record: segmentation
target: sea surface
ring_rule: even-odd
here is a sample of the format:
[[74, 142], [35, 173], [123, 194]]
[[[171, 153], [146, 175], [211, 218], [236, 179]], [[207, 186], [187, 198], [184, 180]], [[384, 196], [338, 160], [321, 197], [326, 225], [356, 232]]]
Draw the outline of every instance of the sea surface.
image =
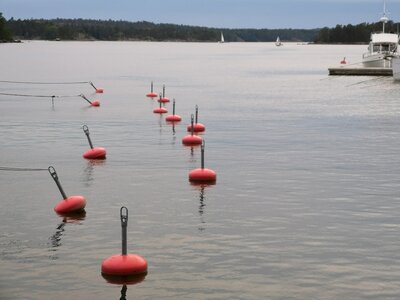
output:
[[[400, 84], [387, 77], [329, 77], [327, 67], [338, 66], [343, 57], [351, 64], [360, 62], [367, 45], [347, 46], [289, 44], [278, 48], [272, 43], [54, 42], [26, 41], [20, 44], [0, 44], [0, 80], [34, 82], [91, 82], [105, 92], [97, 95], [90, 84], [52, 84], [0, 83], [0, 92], [26, 96], [0, 96], [0, 299], [398, 299], [400, 294]], [[101, 263], [105, 258], [121, 252], [120, 209], [123, 205], [128, 208], [128, 253], [141, 255], [148, 261], [148, 274], [141, 282], [126, 285], [109, 283], [101, 274]], [[205, 125], [205, 166], [217, 172], [216, 185], [198, 186], [188, 183], [188, 171], [200, 167], [200, 148], [183, 146], [181, 141], [197, 104], [199, 111], [199, 121]], [[86, 214], [73, 217], [58, 216], [52, 208], [63, 198], [46, 168], [54, 166], [66, 195], [82, 195], [87, 199]], [[166, 97], [176, 100], [176, 114], [182, 115], [183, 121], [174, 125], [165, 123], [165, 117], [151, 112], [159, 103], [146, 97], [152, 80], [157, 94], [165, 84]], [[87, 161], [81, 155], [90, 148], [82, 125], [88, 125], [93, 146], [107, 148], [107, 160]], [[101, 102], [100, 107], [91, 107], [79, 94]], [[3, 168], [24, 168], [19, 171], [8, 171]], [[171, 115], [172, 106], [170, 102], [166, 107]]]

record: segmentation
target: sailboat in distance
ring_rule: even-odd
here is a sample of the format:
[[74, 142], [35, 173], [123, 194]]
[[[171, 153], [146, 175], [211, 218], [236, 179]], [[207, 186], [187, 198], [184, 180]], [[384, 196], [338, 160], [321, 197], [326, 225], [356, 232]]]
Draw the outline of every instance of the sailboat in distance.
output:
[[275, 43], [276, 46], [282, 46], [283, 45], [280, 40], [279, 36], [278, 36]]
[[224, 43], [224, 41], [225, 43], [224, 38], [222, 31], [221, 34], [220, 43]]

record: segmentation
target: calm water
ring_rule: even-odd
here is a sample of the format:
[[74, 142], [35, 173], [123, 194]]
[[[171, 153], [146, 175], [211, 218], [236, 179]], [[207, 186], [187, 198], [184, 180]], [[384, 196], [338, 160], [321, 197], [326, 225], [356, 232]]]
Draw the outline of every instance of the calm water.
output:
[[[129, 209], [128, 252], [146, 257], [150, 271], [142, 283], [127, 286], [126, 299], [397, 299], [400, 292], [400, 223], [399, 178], [400, 118], [399, 86], [389, 78], [354, 77], [327, 77], [327, 66], [337, 65], [344, 56], [352, 63], [359, 62], [366, 46], [325, 46], [286, 44], [279, 49], [271, 43], [237, 43], [215, 44], [202, 43], [88, 42], [28, 42], [21, 44], [0, 45], [0, 80], [39, 81], [92, 81], [106, 93], [95, 96], [90, 85], [15, 85], [0, 83], [0, 92], [40, 95], [76, 95], [82, 93], [101, 102], [101, 108], [91, 108], [80, 97], [56, 99], [54, 105], [46, 98], [0, 96], [0, 166], [39, 168], [55, 167], [67, 195], [84, 195], [87, 199], [86, 215], [79, 219], [63, 218], [54, 213], [53, 207], [62, 198], [48, 172], [0, 172], [0, 299], [120, 299], [123, 286], [107, 283], [100, 273], [102, 260], [121, 251], [119, 208], [126, 205]], [[199, 105], [200, 121], [206, 125], [206, 166], [218, 173], [217, 185], [202, 188], [190, 185], [187, 179], [189, 171], [200, 166], [200, 148], [183, 148], [181, 141], [195, 105]], [[152, 112], [158, 103], [143, 96], [149, 91], [151, 79], [158, 93], [166, 84], [166, 95], [177, 100], [177, 112], [184, 120], [174, 128]], [[83, 159], [82, 155], [89, 147], [82, 129], [83, 124], [88, 124], [94, 145], [107, 148], [107, 161], [95, 163]]]

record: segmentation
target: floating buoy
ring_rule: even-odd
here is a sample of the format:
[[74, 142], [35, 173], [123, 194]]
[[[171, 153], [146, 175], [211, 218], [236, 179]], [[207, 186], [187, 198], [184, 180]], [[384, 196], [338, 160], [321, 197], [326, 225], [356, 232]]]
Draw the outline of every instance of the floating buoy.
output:
[[[154, 109], [153, 112], [153, 113], [157, 113], [161, 114], [166, 113], [169, 111], [166, 108], [162, 107], [162, 105], [160, 101], [159, 104], [159, 108]], [[161, 99], [161, 95], [160, 93], [160, 97]]]
[[346, 58], [345, 56], [341, 62], [340, 60], [340, 64], [347, 64], [346, 59]]
[[200, 145], [202, 142], [202, 138], [199, 136], [194, 135], [194, 129], [193, 125], [194, 121], [194, 117], [192, 113], [191, 118], [191, 126], [192, 124], [191, 130], [191, 134], [186, 136], [182, 139], [182, 143], [189, 146], [192, 145]]
[[170, 102], [169, 98], [165, 97], [165, 85], [163, 85], [163, 90], [162, 97], [159, 97], [161, 98], [157, 101], [164, 103], [166, 103]]
[[182, 116], [176, 115], [175, 114], [175, 99], [173, 99], [173, 111], [172, 115], [170, 115], [166, 117], [166, 121], [171, 122], [180, 122], [182, 118], [180, 117]]
[[91, 140], [90, 137], [89, 129], [88, 129], [87, 125], [83, 125], [83, 130], [87, 137], [89, 143], [90, 149], [83, 154], [83, 157], [87, 159], [105, 159], [106, 157], [106, 152], [105, 148], [100, 147], [96, 147], [94, 148]]
[[142, 275], [147, 273], [147, 264], [146, 260], [142, 257], [138, 255], [134, 254], [127, 254], [127, 233], [128, 213], [128, 209], [125, 207], [121, 207], [120, 212], [121, 223], [122, 231], [122, 254], [117, 254], [103, 260], [101, 268], [102, 275], [113, 276], [123, 276]]
[[196, 169], [189, 172], [189, 181], [193, 182], [194, 183], [215, 183], [216, 181], [216, 172], [210, 169], [204, 168], [204, 155], [205, 141], [203, 140], [201, 147], [201, 168]]
[[84, 96], [86, 95], [80, 94], [79, 96], [88, 102], [91, 106], [95, 106], [96, 107], [100, 106], [100, 102], [98, 100], [92, 101], [91, 101], [86, 97]]
[[148, 97], [153, 98], [157, 97], [157, 93], [153, 92], [153, 80], [151, 83], [151, 92], [145, 95]]
[[195, 111], [195, 122], [193, 126], [193, 124], [189, 125], [188, 124], [187, 131], [189, 132], [193, 129], [194, 132], [204, 132], [205, 130], [205, 126], [203, 124], [199, 123], [198, 122], [198, 107], [196, 104]]
[[82, 211], [86, 205], [86, 199], [82, 196], [73, 196], [67, 197], [58, 179], [58, 177], [54, 167], [50, 166], [49, 165], [48, 170], [51, 176], [54, 180], [63, 198], [54, 208], [55, 212], [59, 214], [63, 214], [75, 212]]
[[102, 88], [98, 88], [91, 82], [89, 82], [92, 87], [94, 88], [96, 93], [103, 93], [104, 91], [104, 89]]

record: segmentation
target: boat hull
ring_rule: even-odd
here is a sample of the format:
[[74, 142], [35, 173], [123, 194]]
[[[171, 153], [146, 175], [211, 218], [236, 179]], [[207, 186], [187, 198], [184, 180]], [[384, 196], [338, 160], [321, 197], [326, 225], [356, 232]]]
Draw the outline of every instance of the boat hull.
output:
[[392, 56], [388, 56], [383, 54], [375, 54], [377, 55], [372, 55], [365, 57], [364, 57], [362, 62], [364, 67], [368, 67], [385, 68], [391, 68], [392, 66]]
[[399, 57], [392, 59], [392, 66], [393, 76], [394, 80], [400, 80], [400, 59]]

